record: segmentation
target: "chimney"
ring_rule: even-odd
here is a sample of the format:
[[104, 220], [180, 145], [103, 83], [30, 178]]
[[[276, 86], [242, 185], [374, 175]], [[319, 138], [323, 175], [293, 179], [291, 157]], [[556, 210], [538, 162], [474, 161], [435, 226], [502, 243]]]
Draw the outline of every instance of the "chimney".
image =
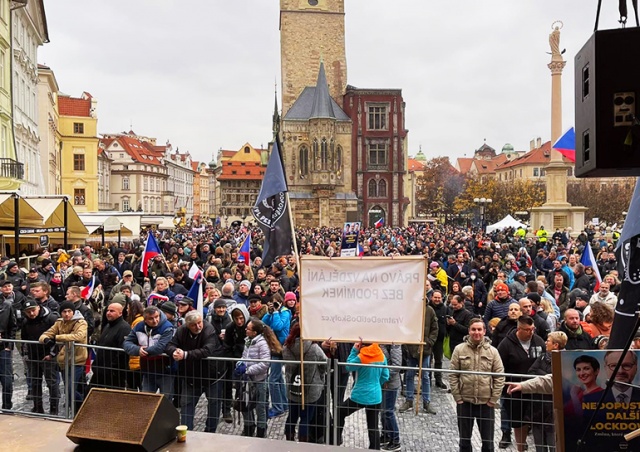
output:
[[530, 151], [534, 150], [535, 148], [535, 139], [531, 139], [533, 140], [530, 140]]
[[541, 147], [541, 139], [539, 136], [536, 141], [536, 147], [539, 148]]

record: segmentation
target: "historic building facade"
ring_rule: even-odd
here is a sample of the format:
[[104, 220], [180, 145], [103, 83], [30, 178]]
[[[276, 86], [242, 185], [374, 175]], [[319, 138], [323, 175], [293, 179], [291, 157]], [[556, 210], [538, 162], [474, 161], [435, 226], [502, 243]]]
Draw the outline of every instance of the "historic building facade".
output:
[[61, 161], [60, 133], [58, 129], [59, 120], [58, 109], [58, 85], [53, 71], [48, 66], [38, 65], [38, 109], [40, 141], [37, 146], [40, 157], [40, 165], [42, 169], [43, 183], [46, 194], [61, 194], [61, 177], [60, 173]]
[[[48, 171], [48, 166], [42, 166], [39, 147], [40, 135], [38, 124], [39, 117], [38, 106], [38, 72], [37, 55], [38, 47], [49, 41], [48, 31], [43, 2], [37, 1], [28, 1], [25, 6], [12, 9], [11, 16], [12, 29], [13, 85], [13, 117], [15, 136], [15, 143], [18, 161], [24, 163], [24, 182], [21, 187], [21, 193], [28, 195], [45, 194], [47, 189], [43, 175]], [[10, 2], [1, 2], [5, 4]]]
[[404, 103], [400, 89], [359, 89], [348, 85], [344, 100], [344, 109], [354, 123], [352, 138], [352, 162], [351, 167], [353, 188], [358, 198], [358, 214], [366, 226], [372, 226], [379, 218], [384, 217], [385, 224], [395, 226], [403, 225], [407, 216], [410, 199], [404, 188], [404, 179], [407, 173], [407, 132], [404, 121]]

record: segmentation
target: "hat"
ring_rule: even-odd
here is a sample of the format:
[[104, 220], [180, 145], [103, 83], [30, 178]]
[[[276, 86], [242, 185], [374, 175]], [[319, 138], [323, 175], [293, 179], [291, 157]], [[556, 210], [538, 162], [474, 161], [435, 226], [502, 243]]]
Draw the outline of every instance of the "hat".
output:
[[213, 307], [214, 309], [220, 307], [225, 307], [227, 306], [225, 301], [223, 299], [219, 298], [217, 299], [216, 299], [213, 305]]
[[3, 287], [8, 284], [12, 284], [12, 281], [7, 279], [4, 279], [0, 280], [0, 287]]
[[174, 273], [167, 273], [165, 276], [165, 278], [170, 278], [175, 280], [175, 276]]
[[528, 293], [527, 296], [527, 298], [537, 305], [539, 305], [541, 301], [541, 297], [539, 294], [535, 293]]
[[435, 262], [431, 262], [430, 266], [429, 264], [430, 268], [435, 268], [439, 267], [439, 264], [438, 263], [434, 261]]
[[589, 301], [589, 295], [585, 290], [579, 289], [575, 289], [574, 291], [576, 299], [579, 298], [585, 301]]
[[34, 267], [32, 267], [29, 271], [29, 273], [37, 273], [37, 269]]
[[505, 291], [509, 292], [509, 287], [504, 283], [499, 283], [494, 286], [496, 292], [499, 291]]
[[123, 273], [123, 277], [129, 276], [133, 276], [133, 272], [130, 270], [125, 270]]
[[176, 305], [172, 302], [171, 301], [167, 301], [159, 306], [160, 310], [166, 313], [169, 313], [175, 316], [177, 313], [177, 309]]
[[260, 295], [256, 294], [252, 294], [250, 295], [249, 295], [248, 299], [247, 299], [250, 304], [253, 301], [262, 301], [262, 297]]
[[13, 268], [13, 267], [17, 267], [18, 265], [15, 261], [11, 261], [7, 266], [7, 270], [9, 270]]
[[251, 289], [251, 282], [250, 282], [247, 280], [242, 280], [239, 285], [240, 286], [245, 286], [249, 289]]
[[122, 293], [118, 293], [113, 296], [111, 303], [117, 303], [123, 306], [124, 308], [127, 304], [127, 296]]
[[220, 271], [220, 275], [224, 275], [222, 274], [227, 273], [232, 274], [231, 270], [228, 268], [224, 268]]
[[[194, 301], [194, 300], [187, 296], [184, 296], [183, 298], [178, 301], [178, 303], [182, 304], [186, 304], [193, 305]], [[177, 295], [176, 298], [177, 300]]]
[[518, 271], [516, 275], [520, 277], [521, 276], [527, 277], [526, 276], [528, 275], [523, 271]]
[[47, 258], [46, 258], [42, 260], [41, 265], [43, 268], [51, 264], [53, 264], [53, 261]]
[[61, 313], [66, 310], [68, 309], [74, 311], [75, 313], [75, 307], [73, 303], [69, 301], [65, 301], [61, 303], [60, 306], [59, 312]]
[[292, 300], [297, 301], [297, 298], [294, 292], [290, 292], [290, 291], [285, 293], [284, 301], [286, 302]]
[[38, 305], [37, 301], [33, 298], [29, 297], [30, 298], [27, 298], [24, 304], [23, 311], [37, 307]]

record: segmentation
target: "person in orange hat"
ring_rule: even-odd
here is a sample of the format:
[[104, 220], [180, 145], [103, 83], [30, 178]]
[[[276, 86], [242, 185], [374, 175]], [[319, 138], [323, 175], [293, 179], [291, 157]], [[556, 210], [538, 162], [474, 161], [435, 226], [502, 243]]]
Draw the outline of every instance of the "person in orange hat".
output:
[[[369, 449], [380, 450], [379, 414], [382, 398], [382, 387], [389, 379], [389, 369], [385, 367], [352, 366], [346, 365], [346, 371], [355, 373], [355, 383], [350, 396], [339, 408], [338, 421], [338, 444], [342, 444], [342, 432], [346, 417], [361, 409], [365, 408], [369, 442]], [[381, 347], [376, 343], [364, 344], [361, 337], [359, 342], [354, 345], [347, 360], [347, 364], [388, 364]]]
[[484, 317], [485, 325], [493, 318], [497, 317], [501, 319], [507, 317], [510, 303], [518, 303], [510, 294], [509, 288], [505, 282], [498, 282], [494, 287], [495, 298], [489, 302], [486, 308]]

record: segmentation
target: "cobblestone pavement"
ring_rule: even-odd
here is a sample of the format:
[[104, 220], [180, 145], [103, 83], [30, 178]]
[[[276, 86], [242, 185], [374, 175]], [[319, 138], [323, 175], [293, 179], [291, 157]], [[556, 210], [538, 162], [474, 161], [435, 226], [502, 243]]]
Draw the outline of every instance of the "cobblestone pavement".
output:
[[[425, 414], [422, 410], [416, 415], [413, 410], [403, 413], [396, 412], [401, 436], [402, 450], [408, 452], [444, 451], [453, 452], [458, 450], [458, 439], [456, 405], [450, 394], [445, 390], [435, 388], [432, 384], [431, 405], [437, 413], [436, 415]], [[364, 409], [360, 410], [347, 418], [343, 435], [344, 446], [364, 449], [368, 448], [368, 439]], [[22, 361], [14, 350], [14, 380], [13, 411], [30, 412], [33, 403], [26, 400], [27, 390]], [[267, 438], [283, 440], [286, 415], [268, 420]], [[217, 433], [240, 435], [242, 431], [242, 415], [232, 410], [234, 420], [233, 424], [219, 423]], [[195, 431], [203, 431], [206, 417], [206, 401], [203, 395], [196, 409]], [[495, 449], [507, 452], [517, 451], [513, 445], [506, 449], [498, 449], [497, 444], [501, 437], [499, 412], [496, 412]], [[481, 441], [476, 427], [474, 431], [473, 444], [474, 450], [481, 450]], [[45, 411], [48, 411], [48, 389], [44, 388], [45, 399], [44, 403]], [[531, 434], [528, 439], [528, 451], [535, 450]], [[397, 402], [397, 408], [405, 401], [400, 395]]]

